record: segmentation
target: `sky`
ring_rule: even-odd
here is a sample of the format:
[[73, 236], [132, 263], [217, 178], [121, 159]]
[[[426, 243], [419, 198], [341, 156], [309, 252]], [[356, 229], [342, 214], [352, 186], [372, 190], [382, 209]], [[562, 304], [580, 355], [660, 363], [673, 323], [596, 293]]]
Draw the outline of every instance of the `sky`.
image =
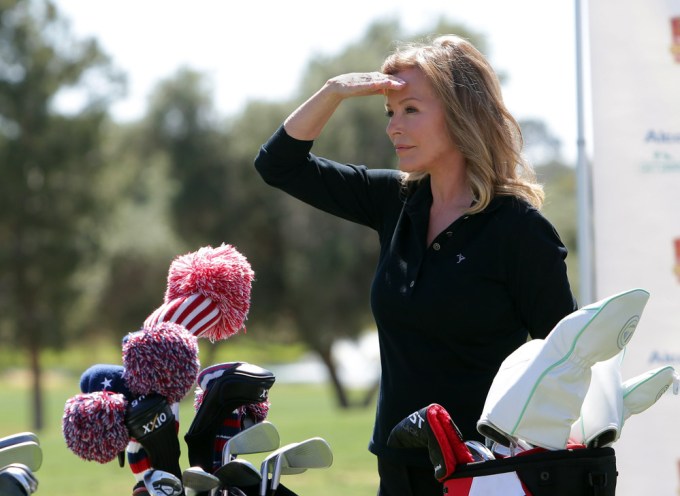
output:
[[417, 34], [434, 27], [440, 17], [460, 24], [487, 37], [487, 56], [498, 72], [506, 75], [503, 91], [507, 106], [517, 119], [533, 118], [543, 120], [561, 141], [564, 159], [573, 162], [576, 156], [577, 120], [575, 14], [574, 0], [392, 0], [388, 2], [373, 0], [342, 0], [334, 2], [261, 0], [256, 2], [237, 0], [55, 0], [61, 12], [70, 22], [72, 33], [77, 37], [94, 36], [128, 78], [128, 94], [111, 108], [115, 119], [131, 120], [142, 116], [146, 108], [146, 100], [158, 82], [172, 76], [179, 67], [187, 67], [205, 74], [211, 82], [218, 111], [225, 116], [237, 114], [249, 100], [283, 101], [294, 96], [307, 63], [315, 55], [333, 56], [363, 37], [369, 24], [382, 19], [398, 19], [406, 34]]

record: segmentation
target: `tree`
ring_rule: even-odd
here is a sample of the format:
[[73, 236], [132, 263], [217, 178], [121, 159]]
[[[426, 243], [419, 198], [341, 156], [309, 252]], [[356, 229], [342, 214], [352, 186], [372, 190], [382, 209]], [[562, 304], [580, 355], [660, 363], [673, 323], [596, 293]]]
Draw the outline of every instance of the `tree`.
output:
[[88, 327], [95, 330], [100, 337], [103, 333], [118, 345], [123, 334], [139, 329], [148, 315], [161, 303], [166, 287], [168, 267], [174, 257], [187, 248], [173, 228], [170, 205], [176, 188], [169, 176], [168, 158], [162, 149], [152, 153], [142, 153], [148, 146], [140, 123], [110, 126], [106, 134], [106, 144], [103, 160], [107, 165], [103, 171], [100, 182], [106, 186], [98, 192], [99, 201], [111, 206], [99, 239], [100, 248], [96, 262], [78, 277], [86, 288], [87, 299], [82, 302], [83, 312], [88, 318]]
[[561, 156], [561, 141], [555, 136], [552, 133], [545, 122], [534, 119], [524, 119], [520, 123], [525, 144], [525, 153], [532, 164], [544, 164], [560, 160]]
[[219, 130], [219, 123], [214, 114], [214, 103], [206, 77], [188, 68], [182, 68], [172, 77], [160, 83], [152, 94], [150, 110], [144, 120], [143, 133], [145, 137], [147, 152], [155, 153], [160, 150], [164, 150], [168, 160], [170, 177], [176, 185], [171, 201], [171, 218], [176, 231], [189, 247], [218, 243], [224, 236], [228, 236], [230, 224], [225, 217], [225, 202], [229, 203], [230, 166], [225, 152], [228, 148], [227, 138]]
[[[98, 177], [102, 169], [100, 147], [109, 101], [121, 92], [123, 81], [94, 40], [77, 41], [70, 37], [68, 27], [51, 2], [38, 2], [3, 0], [0, 6], [0, 165], [3, 180], [0, 184], [0, 290], [4, 297], [0, 299], [0, 333], [29, 351], [33, 380], [34, 428], [39, 431], [43, 425], [40, 354], [42, 347], [62, 345], [68, 334], [66, 323], [75, 319], [70, 314], [80, 291], [75, 278], [78, 270], [92, 261], [98, 246], [98, 224], [106, 210], [97, 197]], [[92, 80], [98, 80], [97, 86], [80, 87], [82, 108], [70, 115], [56, 109], [55, 102], [61, 92]]]

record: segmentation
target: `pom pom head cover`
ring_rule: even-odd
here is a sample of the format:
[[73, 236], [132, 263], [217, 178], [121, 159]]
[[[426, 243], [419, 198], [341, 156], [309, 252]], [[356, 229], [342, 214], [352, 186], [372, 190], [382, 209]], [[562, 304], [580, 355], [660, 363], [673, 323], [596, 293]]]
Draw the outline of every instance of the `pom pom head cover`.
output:
[[242, 330], [250, 308], [250, 298], [254, 273], [247, 259], [231, 245], [223, 244], [216, 248], [205, 246], [196, 251], [177, 257], [170, 265], [164, 302], [145, 322], [145, 327], [164, 321], [176, 322], [184, 326], [195, 336], [208, 338], [212, 341], [226, 339]]

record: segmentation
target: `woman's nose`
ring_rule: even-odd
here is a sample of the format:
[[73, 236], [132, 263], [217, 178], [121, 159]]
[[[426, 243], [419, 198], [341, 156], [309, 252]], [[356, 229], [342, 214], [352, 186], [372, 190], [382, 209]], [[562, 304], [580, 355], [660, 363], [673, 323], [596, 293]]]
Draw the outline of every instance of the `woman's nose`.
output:
[[386, 129], [387, 136], [391, 138], [396, 135], [400, 133], [400, 126], [398, 120], [394, 116], [389, 119]]

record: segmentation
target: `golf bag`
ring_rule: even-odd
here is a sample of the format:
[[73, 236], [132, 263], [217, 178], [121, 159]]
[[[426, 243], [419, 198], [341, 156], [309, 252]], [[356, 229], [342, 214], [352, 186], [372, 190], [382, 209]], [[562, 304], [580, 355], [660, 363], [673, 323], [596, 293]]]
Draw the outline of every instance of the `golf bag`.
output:
[[509, 457], [457, 465], [454, 472], [443, 482], [443, 494], [449, 496], [615, 496], [617, 474], [615, 453], [612, 447], [598, 448], [580, 448], [557, 450], [532, 449]]

